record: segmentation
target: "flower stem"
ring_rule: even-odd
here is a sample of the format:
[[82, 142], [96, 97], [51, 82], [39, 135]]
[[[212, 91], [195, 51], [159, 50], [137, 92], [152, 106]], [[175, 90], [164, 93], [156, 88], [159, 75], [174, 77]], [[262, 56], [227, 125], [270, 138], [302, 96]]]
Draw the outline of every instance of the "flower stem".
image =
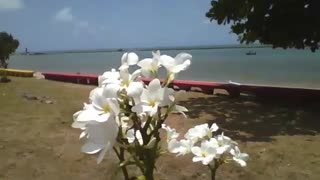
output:
[[221, 164], [219, 161], [220, 160], [216, 160], [215, 158], [214, 163], [215, 161], [213, 168], [212, 165], [209, 164], [208, 166], [210, 170], [211, 174], [211, 180], [215, 180], [216, 178], [216, 174], [217, 170]]
[[[120, 152], [118, 152], [118, 150], [114, 147], [113, 149], [115, 152], [120, 162], [120, 164], [124, 162], [125, 158], [124, 160], [124, 149], [122, 148], [120, 148]], [[124, 178], [125, 180], [129, 180], [130, 179], [129, 176], [126, 166], [127, 165], [123, 165], [121, 168], [122, 172], [123, 172]]]
[[146, 179], [147, 180], [154, 180], [153, 173], [155, 166], [156, 155], [154, 149], [146, 149], [145, 153], [146, 157], [144, 161], [145, 169], [144, 175]]

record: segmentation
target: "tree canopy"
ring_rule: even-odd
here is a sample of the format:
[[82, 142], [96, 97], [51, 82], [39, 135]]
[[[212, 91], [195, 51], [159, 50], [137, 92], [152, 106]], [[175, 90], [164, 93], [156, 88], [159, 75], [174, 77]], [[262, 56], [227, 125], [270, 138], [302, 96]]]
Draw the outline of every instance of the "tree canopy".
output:
[[310, 47], [312, 51], [314, 51], [319, 48], [320, 36], [320, 0], [212, 0], [210, 10], [205, 14], [211, 20], [216, 20], [218, 24], [230, 24], [232, 32], [238, 35], [240, 42], [248, 44], [258, 41], [263, 44], [269, 44], [275, 47], [304, 49], [306, 47]]
[[14, 53], [19, 46], [19, 42], [16, 38], [15, 40], [12, 35], [7, 33], [8, 32], [0, 32], [0, 67], [8, 68], [7, 67], [7, 61], [9, 58], [10, 54]]

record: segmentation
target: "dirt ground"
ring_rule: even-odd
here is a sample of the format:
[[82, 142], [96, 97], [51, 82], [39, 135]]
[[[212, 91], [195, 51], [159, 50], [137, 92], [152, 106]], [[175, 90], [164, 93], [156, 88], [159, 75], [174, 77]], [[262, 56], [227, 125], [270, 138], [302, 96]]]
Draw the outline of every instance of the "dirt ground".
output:
[[[12, 78], [12, 83], [0, 83], [0, 180], [85, 180], [92, 179], [97, 180], [122, 179], [121, 171], [117, 168], [118, 163], [114, 153], [110, 153], [100, 165], [96, 165], [96, 157], [84, 154], [80, 152], [81, 143], [78, 139], [80, 131], [70, 128], [72, 121], [72, 114], [82, 108], [82, 103], [86, 101], [92, 86], [87, 86], [42, 80], [19, 78]], [[191, 92], [180, 100], [180, 104], [185, 106], [189, 109], [188, 120], [179, 115], [173, 115], [169, 117], [168, 124], [183, 133], [189, 128], [197, 124], [207, 122], [211, 123], [216, 122], [227, 135], [238, 141], [242, 150], [250, 155], [247, 168], [242, 168], [234, 164], [225, 164], [218, 170], [217, 179], [224, 180], [232, 179], [251, 180], [320, 180], [320, 128], [318, 104], [300, 104], [279, 102], [274, 100], [262, 101], [249, 96], [244, 96], [234, 99], [225, 96], [207, 95]], [[178, 157], [169, 154], [161, 157], [157, 165], [156, 177], [160, 180], [187, 180], [191, 179], [200, 180], [210, 179], [207, 169], [200, 164], [191, 162], [192, 156]], [[53, 102], [47, 103], [41, 99], [48, 99]], [[35, 99], [29, 96], [41, 97]]]

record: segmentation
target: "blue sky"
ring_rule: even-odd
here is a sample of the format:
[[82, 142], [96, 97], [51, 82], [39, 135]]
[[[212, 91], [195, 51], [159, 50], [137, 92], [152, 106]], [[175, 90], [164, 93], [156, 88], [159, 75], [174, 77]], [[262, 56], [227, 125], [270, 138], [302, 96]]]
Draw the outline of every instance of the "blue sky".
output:
[[210, 0], [0, 0], [0, 31], [6, 31], [11, 33], [19, 39], [21, 45], [19, 49], [23, 49], [27, 47], [30, 51], [84, 49], [109, 48], [157, 47], [162, 46], [182, 46], [205, 45], [236, 44], [238, 39], [234, 34], [230, 34], [230, 28], [227, 26], [219, 26], [215, 22], [210, 23], [204, 15], [210, 7]]

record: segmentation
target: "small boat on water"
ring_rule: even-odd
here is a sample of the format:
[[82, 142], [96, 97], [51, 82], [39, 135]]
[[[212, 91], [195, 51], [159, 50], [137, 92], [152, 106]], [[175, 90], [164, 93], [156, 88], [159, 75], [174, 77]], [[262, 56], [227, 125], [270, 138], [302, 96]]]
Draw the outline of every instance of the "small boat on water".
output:
[[256, 52], [254, 51], [250, 51], [245, 54], [247, 55], [256, 55]]

